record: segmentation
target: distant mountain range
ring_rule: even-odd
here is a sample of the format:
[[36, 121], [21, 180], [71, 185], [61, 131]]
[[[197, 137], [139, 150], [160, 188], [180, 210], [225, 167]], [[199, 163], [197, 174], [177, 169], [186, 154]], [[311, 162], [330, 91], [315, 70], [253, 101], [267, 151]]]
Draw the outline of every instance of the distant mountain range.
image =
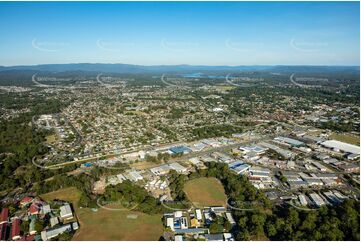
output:
[[113, 73], [165, 73], [176, 72], [180, 73], [197, 72], [214, 72], [218, 71], [225, 72], [254, 71], [266, 71], [283, 73], [296, 72], [318, 73], [323, 72], [343, 72], [343, 71], [355, 73], [359, 73], [361, 67], [357, 66], [293, 66], [281, 65], [269, 66], [265, 65], [241, 66], [220, 66], [186, 65], [156, 65], [150, 66], [126, 64], [121, 64], [79, 63], [74, 64], [47, 64], [23, 66], [0, 66], [0, 71], [37, 71], [54, 72], [77, 71]]

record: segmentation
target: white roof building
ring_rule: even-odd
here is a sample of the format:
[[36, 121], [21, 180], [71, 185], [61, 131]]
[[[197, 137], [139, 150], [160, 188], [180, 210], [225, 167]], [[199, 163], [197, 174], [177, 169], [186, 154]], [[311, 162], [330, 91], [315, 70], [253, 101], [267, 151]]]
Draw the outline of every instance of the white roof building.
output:
[[170, 169], [172, 169], [179, 173], [184, 173], [188, 170], [187, 169], [178, 163], [174, 162], [176, 163], [173, 163], [169, 164]]
[[119, 174], [115, 176], [118, 178], [119, 182], [122, 182], [126, 180], [126, 178], [123, 174]]
[[223, 233], [224, 241], [234, 241], [234, 239], [231, 233]]
[[60, 217], [63, 219], [69, 219], [73, 218], [73, 215], [72, 210], [69, 204], [67, 204], [65, 205], [60, 207]]
[[181, 235], [175, 235], [175, 241], [183, 241], [183, 236]]
[[202, 220], [202, 214], [200, 209], [196, 209], [195, 211], [197, 220]]
[[326, 147], [331, 149], [338, 150], [349, 153], [356, 154], [360, 154], [360, 147], [355, 145], [353, 145], [335, 140], [328, 140], [322, 143], [321, 144]]
[[130, 171], [127, 175], [126, 177], [130, 180], [134, 182], [141, 180], [143, 180], [143, 177], [138, 173], [140, 172], [134, 171]]
[[166, 220], [166, 224], [168, 228], [169, 226], [173, 232], [174, 230], [174, 219], [172, 217], [168, 217]]
[[59, 223], [58, 217], [51, 217], [50, 219], [50, 223], [51, 227], [53, 227]]
[[298, 197], [301, 205], [303, 206], [307, 206], [308, 204], [306, 197], [304, 194], [300, 194]]
[[156, 167], [150, 169], [151, 172], [156, 175], [163, 175], [167, 174], [170, 170], [170, 167], [166, 164], [164, 165], [163, 165]]
[[235, 224], [235, 221], [231, 213], [230, 212], [226, 212], [226, 217], [230, 224]]
[[317, 207], [319, 207], [326, 204], [324, 200], [321, 197], [321, 196], [316, 193], [312, 193], [311, 195], [310, 193], [310, 197], [311, 199]]
[[43, 241], [46, 241], [57, 236], [62, 233], [66, 232], [67, 231], [71, 231], [72, 229], [70, 224], [66, 224], [58, 228], [45, 231], [45, 230], [41, 232], [41, 237]]
[[175, 211], [174, 213], [174, 217], [177, 218], [179, 218], [183, 216], [183, 215], [182, 211]]
[[41, 214], [46, 214], [51, 212], [51, 209], [49, 204], [42, 206], [41, 209]]
[[189, 160], [192, 164], [196, 165], [200, 163], [201, 162], [199, 158], [195, 157], [191, 158]]

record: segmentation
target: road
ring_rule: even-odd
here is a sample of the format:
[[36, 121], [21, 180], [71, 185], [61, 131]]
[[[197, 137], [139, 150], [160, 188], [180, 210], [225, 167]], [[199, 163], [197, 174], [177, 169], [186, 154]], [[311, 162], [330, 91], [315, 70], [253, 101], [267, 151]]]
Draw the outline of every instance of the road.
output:
[[[197, 152], [192, 152], [188, 154], [183, 155], [179, 157], [174, 158], [169, 161], [170, 163], [182, 160], [188, 159], [192, 157], [200, 156], [208, 154], [214, 152], [218, 151], [220, 152], [236, 148], [241, 145], [247, 144], [251, 142], [256, 142], [264, 139], [265, 137], [264, 136], [257, 139], [248, 140], [230, 145], [222, 146], [221, 147], [209, 148], [205, 150]], [[34, 157], [33, 160], [33, 164], [41, 168], [45, 169], [49, 168], [50, 169], [59, 169], [64, 166], [74, 164], [82, 163], [88, 161], [95, 160], [100, 157], [88, 157], [90, 158], [85, 158], [80, 160], [61, 163], [48, 166], [45, 166], [45, 167], [35, 163]], [[140, 150], [132, 150], [132, 151], [116, 154], [113, 152], [102, 155], [102, 157], [117, 156], [125, 155], [130, 153], [139, 152]], [[174, 144], [169, 144], [158, 147], [152, 147], [152, 149], [150, 149], [151, 147], [147, 149], [141, 149], [141, 150], [155, 150], [172, 146], [173, 145], [180, 144], [184, 144], [184, 142], [178, 142]]]
[[88, 88], [86, 87], [80, 87], [70, 86], [54, 85], [49, 85], [43, 84], [37, 81], [36, 78], [37, 73], [32, 76], [32, 81], [37, 87], [50, 88], [60, 88], [67, 89], [84, 88]]
[[41, 87], [49, 87], [49, 85], [42, 84], [37, 81], [36, 78], [37, 73], [32, 76], [32, 81], [35, 85], [36, 83], [36, 86]]
[[257, 142], [266, 138], [264, 136], [257, 139], [246, 140], [244, 141], [229, 145], [219, 147], [209, 148], [203, 151], [193, 152], [180, 156], [182, 157], [177, 157], [170, 160], [170, 162], [175, 162], [192, 158], [192, 157], [196, 157], [200, 156], [207, 155], [214, 152], [222, 152], [227, 151], [232, 149], [237, 148], [242, 145], [248, 144], [252, 142]]
[[165, 80], [165, 75], [164, 73], [161, 77], [161, 81], [168, 86], [175, 87], [180, 87], [176, 85], [168, 82], [166, 81]]
[[239, 87], [243, 87], [241, 85], [234, 83], [230, 80], [229, 79], [230, 74], [227, 74], [226, 78], [226, 82], [231, 85]]
[[294, 72], [290, 77], [290, 81], [295, 85], [302, 88], [319, 88], [322, 86], [318, 85], [307, 85], [298, 83], [293, 79], [295, 74]]

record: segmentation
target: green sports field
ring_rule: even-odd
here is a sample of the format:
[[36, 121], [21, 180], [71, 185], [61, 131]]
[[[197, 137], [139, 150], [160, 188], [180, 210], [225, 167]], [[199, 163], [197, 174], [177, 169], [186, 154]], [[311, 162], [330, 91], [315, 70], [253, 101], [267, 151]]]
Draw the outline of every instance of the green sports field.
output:
[[334, 133], [330, 135], [330, 138], [333, 139], [343, 142], [355, 145], [360, 145], [360, 138], [361, 137], [347, 134], [336, 134]]
[[189, 200], [196, 206], [202, 207], [207, 206], [212, 206], [221, 205], [226, 206], [226, 200], [227, 198], [223, 186], [218, 179], [214, 178], [208, 178], [202, 177], [204, 178], [199, 178], [188, 181], [185, 185], [184, 190]]
[[73, 203], [80, 225], [79, 229], [74, 236], [72, 240], [126, 240], [130, 241], [139, 240], [158, 240], [163, 233], [163, 227], [161, 219], [161, 215], [148, 215], [143, 213], [126, 210], [109, 210], [100, 208], [96, 211], [86, 208], [78, 208], [78, 201], [80, 197], [80, 192], [75, 188], [65, 188], [49, 193], [40, 196], [45, 200], [62, 199]]

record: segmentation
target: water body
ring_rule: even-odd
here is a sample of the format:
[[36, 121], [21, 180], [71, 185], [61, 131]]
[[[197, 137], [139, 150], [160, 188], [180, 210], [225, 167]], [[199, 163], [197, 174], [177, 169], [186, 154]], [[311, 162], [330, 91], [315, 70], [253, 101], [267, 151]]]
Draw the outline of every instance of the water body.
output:
[[183, 74], [182, 77], [189, 78], [212, 78], [216, 79], [225, 78], [225, 76], [219, 75], [221, 76], [215, 75], [207, 75], [203, 73], [191, 73], [189, 74]]

